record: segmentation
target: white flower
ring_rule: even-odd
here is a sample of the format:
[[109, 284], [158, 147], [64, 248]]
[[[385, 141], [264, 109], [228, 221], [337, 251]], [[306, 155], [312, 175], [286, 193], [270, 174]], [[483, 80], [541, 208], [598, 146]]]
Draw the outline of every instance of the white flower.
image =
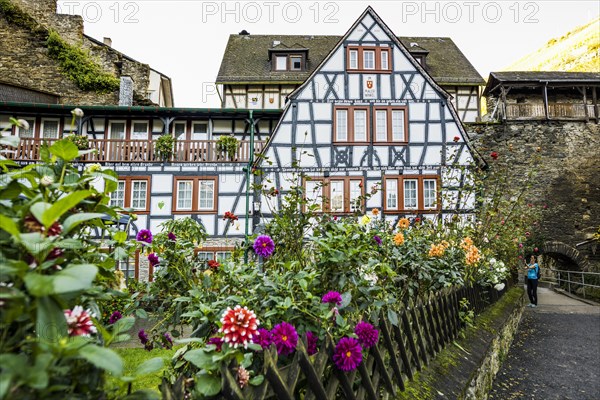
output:
[[40, 183], [43, 186], [48, 186], [54, 183], [54, 178], [50, 176], [46, 175], [45, 175], [41, 178]]
[[376, 274], [375, 273], [371, 273], [369, 274], [364, 274], [363, 277], [365, 280], [369, 282], [373, 285], [377, 283], [378, 282], [378, 278]]
[[493, 287], [498, 291], [500, 291], [504, 289], [505, 288], [505, 284], [504, 283], [500, 283], [498, 284], [497, 284]]
[[84, 114], [83, 110], [79, 108], [76, 108], [71, 111], [71, 112], [74, 116], [80, 118], [84, 116]]
[[489, 261], [490, 265], [494, 266], [492, 265], [496, 264], [497, 260], [495, 258], [491, 258]]
[[29, 122], [24, 119], [18, 119], [17, 122], [17, 126], [25, 130], [28, 130], [30, 127]]
[[98, 172], [102, 171], [102, 167], [100, 164], [96, 163], [89, 165], [86, 169], [86, 173], [91, 173]]

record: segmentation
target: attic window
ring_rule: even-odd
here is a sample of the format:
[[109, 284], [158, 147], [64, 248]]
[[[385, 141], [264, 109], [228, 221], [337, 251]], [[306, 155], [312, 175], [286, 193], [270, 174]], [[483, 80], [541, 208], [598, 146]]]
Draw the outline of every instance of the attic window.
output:
[[304, 56], [300, 54], [280, 54], [273, 57], [273, 71], [304, 71]]
[[280, 71], [285, 71], [287, 68], [287, 56], [276, 56], [275, 60], [275, 70]]

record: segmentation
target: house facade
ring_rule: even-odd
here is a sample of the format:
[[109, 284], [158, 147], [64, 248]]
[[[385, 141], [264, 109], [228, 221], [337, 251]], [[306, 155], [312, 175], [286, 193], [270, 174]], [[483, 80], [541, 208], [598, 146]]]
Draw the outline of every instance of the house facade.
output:
[[[286, 102], [286, 98], [306, 80], [339, 43], [341, 36], [295, 35], [254, 35], [242, 30], [239, 34], [230, 36], [216, 81], [223, 108], [284, 109]], [[481, 114], [480, 103], [480, 95], [485, 81], [452, 40], [447, 37], [394, 37], [406, 48], [411, 55], [436, 82], [439, 86], [452, 96], [451, 101], [463, 122], [474, 122], [479, 120]], [[351, 53], [357, 56], [356, 63], [362, 63], [363, 52]], [[324, 93], [329, 87], [325, 86], [314, 88]], [[417, 85], [407, 81], [408, 85]]]
[[473, 207], [472, 198], [461, 196], [461, 183], [468, 179], [461, 170], [473, 162], [473, 155], [458, 114], [451, 101], [451, 95], [438, 85], [425, 68], [398, 39], [373, 10], [369, 7], [314, 70], [302, 85], [290, 94], [282, 116], [272, 136], [265, 145], [264, 158], [257, 164], [263, 171], [263, 181], [271, 181], [281, 194], [276, 199], [263, 194], [260, 204], [261, 215], [268, 219], [270, 209], [276, 209], [289, 186], [303, 184], [307, 197], [318, 203], [321, 210], [335, 214], [349, 214], [359, 197], [371, 192], [365, 209], [379, 209], [384, 217], [394, 219], [404, 216], [433, 216], [451, 213], [468, 213]]
[[[21, 145], [9, 156], [22, 164], [39, 160], [39, 145], [72, 134], [87, 135], [90, 148], [98, 150], [78, 161], [83, 165], [97, 163], [115, 170], [119, 176], [118, 189], [112, 194], [111, 203], [129, 209], [137, 215], [130, 234], [142, 229], [158, 230], [164, 220], [191, 216], [206, 228], [209, 238], [198, 254], [207, 259], [222, 257], [245, 237], [246, 217], [251, 232], [270, 219], [292, 185], [303, 185], [307, 198], [317, 203], [322, 211], [338, 215], [349, 215], [359, 197], [372, 193], [362, 209], [379, 209], [384, 218], [395, 220], [403, 216], [429, 218], [457, 213], [467, 215], [473, 210], [473, 199], [460, 192], [468, 177], [463, 170], [473, 162], [474, 154], [462, 125], [460, 112], [455, 109], [456, 98], [432, 77], [427, 50], [404, 45], [369, 6], [347, 33], [324, 46], [322, 56], [314, 58], [315, 48], [301, 48], [302, 43], [292, 43], [293, 54], [305, 54], [299, 63], [312, 63], [302, 79], [293, 83], [274, 83], [273, 100], [254, 105], [224, 102], [231, 108], [207, 109], [143, 106], [81, 106], [85, 116], [72, 124], [71, 106], [0, 101], [0, 127], [21, 137]], [[129, 276], [141, 279], [151, 278], [152, 271], [144, 257], [137, 257], [124, 268]], [[155, 151], [157, 142], [164, 134], [176, 138], [172, 153], [165, 158]], [[237, 143], [232, 154], [222, 150], [218, 144], [221, 137], [236, 137]], [[290, 50], [272, 49], [270, 63], [283, 68], [282, 54]], [[28, 120], [29, 130], [9, 126], [9, 117]], [[293, 68], [298, 59], [286, 55], [285, 68]], [[479, 75], [470, 83], [478, 99]], [[238, 216], [237, 222], [223, 218], [228, 211]], [[250, 188], [260, 186], [266, 190], [273, 189], [269, 195]], [[462, 111], [479, 113], [477, 106]]]

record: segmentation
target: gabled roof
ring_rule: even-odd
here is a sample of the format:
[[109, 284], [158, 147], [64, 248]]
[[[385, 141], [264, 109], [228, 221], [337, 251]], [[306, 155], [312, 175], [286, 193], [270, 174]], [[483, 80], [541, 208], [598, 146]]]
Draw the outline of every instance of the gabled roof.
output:
[[[230, 35], [216, 81], [218, 84], [225, 83], [291, 83], [298, 84], [304, 82], [340, 40], [342, 36], [280, 35], [235, 35]], [[426, 61], [428, 71], [438, 84], [447, 85], [484, 85], [485, 81], [452, 40], [446, 37], [397, 37], [409, 51], [422, 54], [424, 50], [429, 51]], [[303, 48], [309, 49], [306, 65], [307, 71], [295, 72], [291, 71], [279, 72], [272, 71], [269, 55], [269, 49], [284, 49], [283, 45], [296, 49]], [[276, 41], [282, 42], [277, 46], [272, 45]], [[411, 42], [418, 45], [411, 48]]]
[[484, 96], [494, 92], [499, 85], [511, 85], [526, 86], [524, 85], [539, 86], [548, 83], [554, 86], [558, 85], [581, 84], [592, 84], [600, 87], [600, 73], [594, 72], [572, 72], [550, 71], [507, 71], [505, 72], [491, 72], [485, 89], [483, 93]]

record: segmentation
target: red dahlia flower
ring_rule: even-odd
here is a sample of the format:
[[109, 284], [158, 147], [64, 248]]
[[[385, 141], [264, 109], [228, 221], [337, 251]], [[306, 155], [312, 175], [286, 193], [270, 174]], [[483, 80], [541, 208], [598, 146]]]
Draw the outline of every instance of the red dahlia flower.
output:
[[257, 329], [260, 323], [256, 318], [255, 313], [246, 307], [242, 308], [239, 304], [234, 309], [228, 308], [223, 314], [221, 320], [222, 326], [219, 330], [224, 336], [223, 341], [231, 345], [236, 349], [240, 344], [247, 348], [248, 343], [252, 343], [253, 339], [258, 333]]
[[69, 336], [89, 336], [93, 333], [98, 332], [92, 321], [91, 318], [96, 316], [89, 310], [85, 310], [80, 306], [76, 306], [71, 310], [64, 310], [64, 314], [67, 322]]

